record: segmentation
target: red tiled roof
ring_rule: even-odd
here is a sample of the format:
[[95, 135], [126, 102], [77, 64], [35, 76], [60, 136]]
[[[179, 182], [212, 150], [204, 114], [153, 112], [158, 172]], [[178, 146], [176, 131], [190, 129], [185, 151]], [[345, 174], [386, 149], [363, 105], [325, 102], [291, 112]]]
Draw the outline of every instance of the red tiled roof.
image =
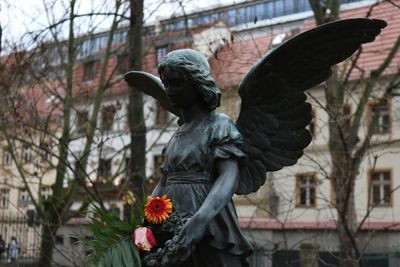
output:
[[210, 63], [213, 75], [219, 87], [224, 89], [238, 85], [240, 81], [256, 61], [267, 52], [273, 36], [269, 35], [258, 38], [249, 40], [235, 40], [234, 42], [227, 45], [218, 50], [216, 54]]
[[[259, 58], [268, 51], [273, 37], [272, 35], [266, 35], [261, 37], [253, 38], [246, 40], [236, 40], [218, 51], [215, 58], [211, 60], [212, 73], [217, 82], [218, 86], [224, 89], [237, 86], [242, 78]], [[383, 2], [373, 8], [371, 12], [370, 18], [377, 18], [386, 20], [388, 25], [376, 39], [373, 43], [363, 45], [363, 52], [358, 62], [358, 67], [365, 70], [365, 74], [368, 74], [382, 63], [388, 54], [391, 48], [400, 34], [400, 14], [399, 9], [387, 2]], [[344, 11], [340, 14], [342, 18], [348, 18], [365, 17], [370, 10], [370, 6]], [[390, 64], [384, 73], [386, 75], [390, 75], [399, 71], [400, 63], [400, 51], [398, 51]], [[313, 17], [303, 22], [300, 31], [302, 32], [316, 26]], [[359, 79], [361, 74], [360, 71], [353, 71], [350, 77], [352, 79]]]

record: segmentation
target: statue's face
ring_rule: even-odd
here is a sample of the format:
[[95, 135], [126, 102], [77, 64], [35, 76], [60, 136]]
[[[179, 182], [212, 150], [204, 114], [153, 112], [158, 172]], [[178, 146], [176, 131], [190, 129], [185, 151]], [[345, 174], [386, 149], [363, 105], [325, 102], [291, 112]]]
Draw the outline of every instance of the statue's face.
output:
[[201, 100], [201, 98], [198, 92], [195, 88], [191, 81], [186, 78], [183, 74], [167, 67], [161, 74], [161, 79], [165, 87], [167, 96], [170, 101], [172, 105], [176, 106], [178, 108], [184, 108], [189, 107]]

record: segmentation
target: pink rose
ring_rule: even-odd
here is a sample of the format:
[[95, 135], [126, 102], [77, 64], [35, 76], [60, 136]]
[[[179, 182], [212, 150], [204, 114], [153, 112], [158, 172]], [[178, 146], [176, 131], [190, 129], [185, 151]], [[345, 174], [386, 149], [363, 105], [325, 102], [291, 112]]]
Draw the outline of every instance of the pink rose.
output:
[[152, 247], [156, 246], [158, 244], [157, 243], [152, 232], [150, 228], [144, 227], [140, 227], [136, 228], [133, 234], [133, 238], [136, 246], [139, 251], [150, 251]]

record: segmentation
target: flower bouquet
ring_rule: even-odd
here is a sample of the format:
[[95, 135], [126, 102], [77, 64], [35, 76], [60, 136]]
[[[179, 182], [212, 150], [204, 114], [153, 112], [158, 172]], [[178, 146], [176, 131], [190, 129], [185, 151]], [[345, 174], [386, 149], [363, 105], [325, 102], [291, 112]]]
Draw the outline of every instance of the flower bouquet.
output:
[[173, 264], [179, 264], [188, 258], [190, 254], [190, 248], [176, 243], [177, 236], [185, 223], [191, 218], [188, 215], [173, 209], [171, 201], [165, 195], [161, 197], [148, 197], [148, 202], [145, 206], [144, 212], [145, 220], [145, 226], [136, 228], [133, 236], [135, 243], [141, 254], [142, 265], [149, 267], [169, 266]]
[[140, 266], [152, 267], [169, 266], [181, 263], [190, 256], [190, 248], [176, 243], [177, 236], [185, 223], [189, 220], [189, 216], [174, 209], [171, 200], [167, 196], [157, 197], [151, 197], [149, 196], [141, 217], [131, 221], [130, 223], [124, 222], [115, 216], [99, 208], [94, 211], [96, 215], [90, 227], [89, 227], [94, 237], [86, 240], [81, 239], [90, 250], [89, 258], [91, 266], [118, 267], [142, 267]]

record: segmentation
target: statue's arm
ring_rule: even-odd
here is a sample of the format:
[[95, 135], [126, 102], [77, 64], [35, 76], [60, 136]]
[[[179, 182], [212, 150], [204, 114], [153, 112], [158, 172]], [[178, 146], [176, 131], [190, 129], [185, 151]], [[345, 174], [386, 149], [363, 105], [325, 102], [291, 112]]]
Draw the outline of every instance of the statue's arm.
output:
[[153, 197], [161, 196], [163, 190], [165, 186], [166, 181], [166, 177], [164, 176], [162, 176], [154, 189], [151, 195]]
[[178, 243], [189, 245], [196, 243], [202, 238], [205, 233], [206, 228], [208, 224], [225, 206], [231, 199], [236, 189], [238, 178], [239, 169], [237, 160], [233, 159], [220, 159], [215, 162], [215, 166], [218, 174], [218, 176], [211, 190], [200, 208], [192, 217], [184, 227], [178, 237]]

